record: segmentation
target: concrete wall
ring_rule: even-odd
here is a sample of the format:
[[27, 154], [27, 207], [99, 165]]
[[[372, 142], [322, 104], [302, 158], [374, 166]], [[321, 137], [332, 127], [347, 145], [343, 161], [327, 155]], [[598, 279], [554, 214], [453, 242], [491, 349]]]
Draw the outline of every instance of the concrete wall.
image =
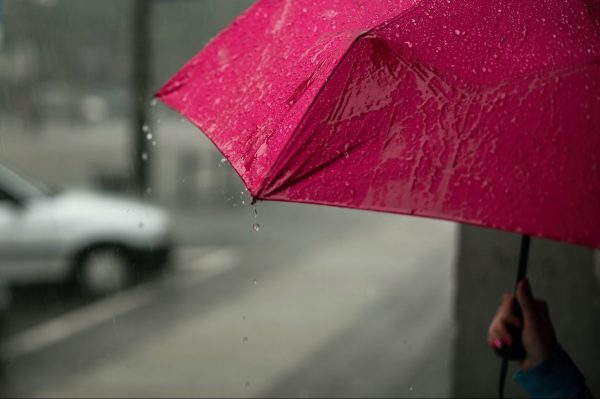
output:
[[[461, 226], [459, 250], [456, 272], [456, 299], [455, 306], [457, 326], [455, 341], [454, 376], [453, 392], [456, 397], [496, 397], [500, 361], [487, 346], [486, 339], [488, 325], [498, 306], [503, 292], [513, 290], [520, 244], [520, 235], [467, 226]], [[595, 251], [587, 248], [539, 239], [532, 239], [528, 273], [535, 296], [547, 300], [559, 340], [583, 372], [593, 393], [600, 395], [600, 309], [600, 294], [599, 271]], [[506, 397], [525, 396], [510, 377], [516, 369], [512, 364], [507, 380]]]

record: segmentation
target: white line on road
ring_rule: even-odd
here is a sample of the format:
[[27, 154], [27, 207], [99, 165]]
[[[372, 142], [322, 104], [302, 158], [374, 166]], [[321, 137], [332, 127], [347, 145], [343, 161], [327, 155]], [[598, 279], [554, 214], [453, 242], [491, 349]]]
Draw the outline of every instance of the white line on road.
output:
[[[167, 276], [165, 281], [152, 281], [82, 307], [36, 326], [6, 340], [0, 347], [0, 357], [5, 361], [11, 361], [30, 353], [38, 351], [57, 343], [94, 326], [136, 310], [152, 302], [161, 292], [160, 287], [166, 284], [189, 286], [197, 284], [234, 267], [240, 259], [239, 252], [231, 248], [220, 248], [218, 249], [202, 249], [202, 255], [182, 263], [174, 268], [175, 274], [171, 276]], [[190, 248], [182, 251], [190, 252]], [[199, 247], [196, 252], [200, 251]]]

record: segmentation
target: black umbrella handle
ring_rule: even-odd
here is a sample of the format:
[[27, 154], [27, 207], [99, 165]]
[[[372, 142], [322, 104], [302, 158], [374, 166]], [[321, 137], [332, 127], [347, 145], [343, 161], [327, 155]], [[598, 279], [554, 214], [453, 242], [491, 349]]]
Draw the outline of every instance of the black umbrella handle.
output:
[[[508, 369], [508, 362], [511, 360], [522, 360], [527, 356], [522, 341], [522, 329], [517, 329], [513, 327], [509, 327], [509, 332], [513, 341], [511, 346], [506, 346], [496, 350], [497, 354], [502, 357], [502, 361], [500, 371], [498, 390], [498, 399], [504, 399], [504, 386]], [[528, 256], [530, 244], [530, 236], [524, 234], [522, 237], [518, 268], [515, 286], [515, 291], [520, 281], [526, 277], [528, 261]], [[513, 311], [519, 318], [522, 322], [522, 311], [517, 301], [515, 301]]]
[[[512, 326], [507, 327], [512, 339], [512, 344], [509, 346], [504, 346], [500, 349], [496, 349], [496, 353], [504, 359], [509, 360], [522, 360], [527, 356], [522, 341], [522, 329], [519, 329]], [[519, 282], [526, 277], [528, 258], [530, 243], [530, 236], [524, 234], [522, 237], [520, 253], [515, 288], [515, 293]], [[522, 311], [517, 301], [515, 301], [513, 307], [513, 313], [522, 321]]]

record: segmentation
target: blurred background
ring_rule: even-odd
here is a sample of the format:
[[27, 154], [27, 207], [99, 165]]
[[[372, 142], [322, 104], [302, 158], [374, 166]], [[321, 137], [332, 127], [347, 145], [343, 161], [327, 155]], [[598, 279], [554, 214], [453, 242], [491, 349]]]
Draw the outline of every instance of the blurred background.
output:
[[[152, 94], [207, 42], [253, 2], [248, 0], [0, 0], [0, 397], [495, 397], [499, 362], [485, 343], [487, 327], [503, 292], [512, 288], [520, 241], [519, 235], [419, 218], [305, 205], [258, 202], [255, 206], [234, 171], [199, 130], [152, 98]], [[600, 255], [591, 249], [534, 238], [529, 267], [534, 293], [548, 300], [561, 343], [581, 367], [593, 391], [600, 390], [597, 337], [600, 333]], [[508, 381], [507, 396], [524, 396], [517, 386]]]
[[0, 395], [5, 396], [84, 397], [285, 396], [446, 396], [450, 395], [453, 277], [457, 228], [453, 224], [422, 219], [303, 205], [258, 203], [255, 210], [239, 178], [203, 134], [164, 105], [151, 100], [154, 92], [228, 23], [251, 4], [251, 0], [0, 0], [0, 289], [1, 347]]

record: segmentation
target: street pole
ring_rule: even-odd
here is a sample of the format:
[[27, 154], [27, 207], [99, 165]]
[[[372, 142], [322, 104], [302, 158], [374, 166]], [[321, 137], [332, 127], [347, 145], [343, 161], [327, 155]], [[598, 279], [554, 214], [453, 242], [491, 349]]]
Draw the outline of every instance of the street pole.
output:
[[3, 23], [4, 17], [4, 0], [0, 0], [0, 49], [3, 47], [5, 38], [4, 37], [4, 27]]
[[135, 0], [133, 9], [132, 62], [132, 79], [133, 125], [133, 162], [134, 184], [136, 192], [141, 195], [150, 192], [150, 164], [151, 158], [149, 141], [146, 137], [150, 129], [149, 111], [150, 93], [150, 80], [151, 42], [150, 33], [152, 0]]

